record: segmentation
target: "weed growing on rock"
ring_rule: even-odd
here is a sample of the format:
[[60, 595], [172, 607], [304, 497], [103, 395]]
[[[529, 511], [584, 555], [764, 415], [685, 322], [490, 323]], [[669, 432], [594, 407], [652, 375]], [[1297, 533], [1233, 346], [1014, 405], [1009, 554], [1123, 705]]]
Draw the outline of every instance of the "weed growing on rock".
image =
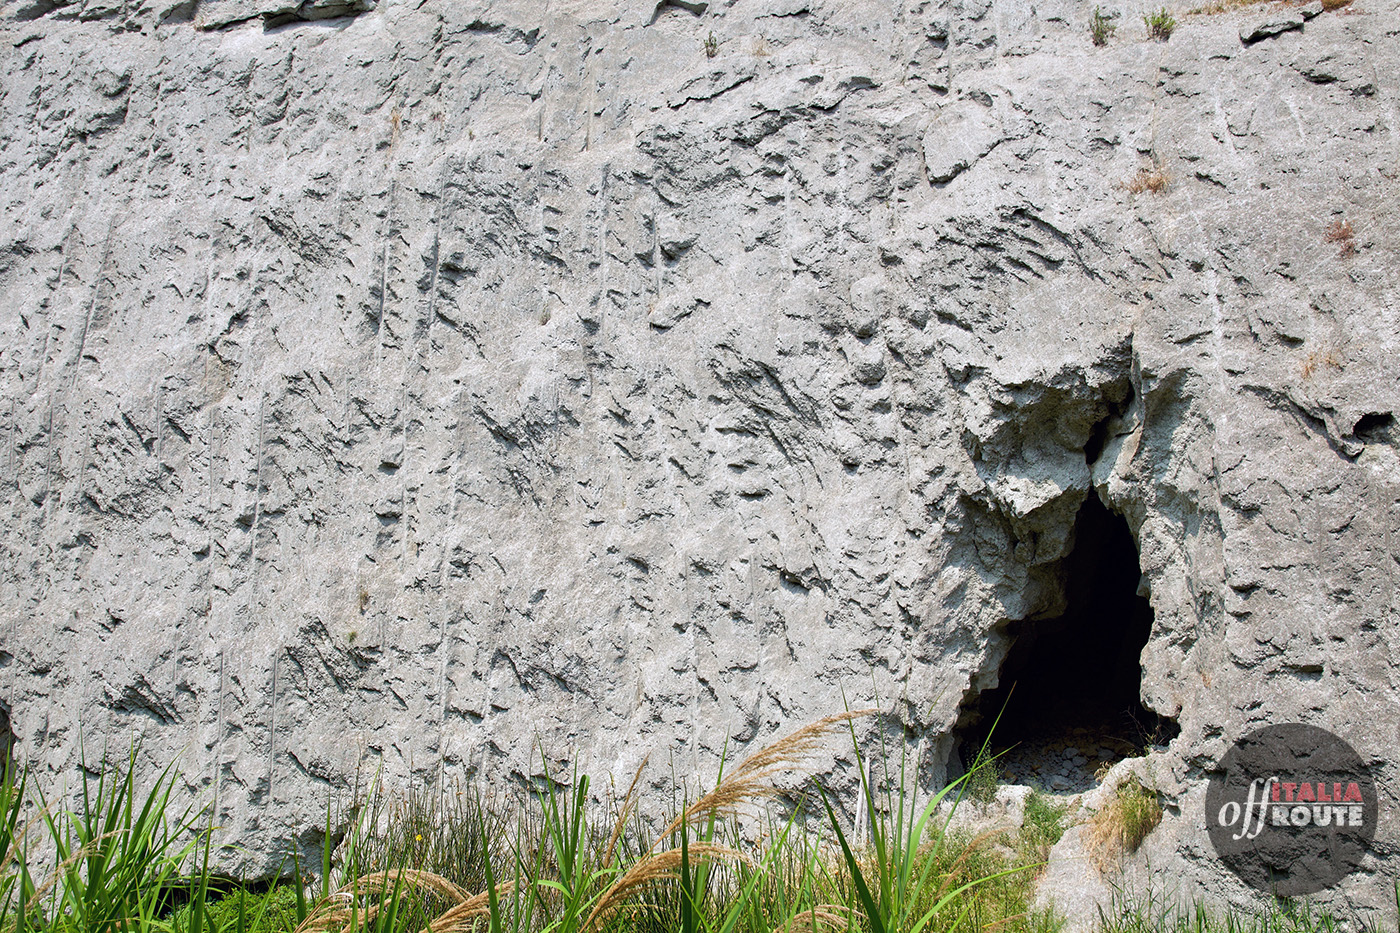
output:
[[980, 803], [990, 803], [995, 800], [999, 782], [998, 768], [993, 756], [988, 755], [984, 749], [978, 756], [966, 778], [965, 796]]
[[[1033, 873], [1062, 832], [1064, 808], [1035, 793], [1028, 798], [1021, 833], [949, 831], [963, 782], [959, 781], [916, 805], [917, 780], [900, 765], [897, 778], [855, 750], [861, 778], [857, 809], [864, 814], [865, 838], [849, 837], [832, 795], [821, 791], [827, 825], [800, 825], [799, 815], [815, 811], [798, 799], [787, 817], [761, 816], [758, 840], [742, 832], [737, 813], [780, 796], [773, 779], [804, 762], [847, 717], [826, 718], [758, 751], [717, 778], [712, 789], [687, 804], [659, 833], [637, 814], [643, 764], [620, 800], [609, 791], [600, 802], [585, 775], [554, 776], [547, 765], [535, 789], [493, 794], [423, 789], [398, 799], [378, 787], [351, 808], [357, 816], [340, 846], [327, 812], [319, 877], [309, 884], [293, 859], [294, 879], [263, 892], [228, 886], [210, 870], [211, 834], [203, 811], [172, 804], [177, 776], [168, 768], [148, 793], [137, 792], [129, 763], [83, 779], [82, 813], [67, 813], [36, 790], [21, 769], [7, 769], [0, 781], [0, 928], [4, 933], [778, 933], [865, 930], [871, 933], [1057, 933], [1059, 922], [1052, 912], [1034, 910]], [[1343, 928], [1327, 914], [1276, 907], [1255, 918], [1200, 914], [1194, 923], [1174, 920], [1154, 900], [1117, 901], [1101, 920], [1101, 933], [1296, 933]], [[1135, 848], [1161, 817], [1156, 794], [1130, 778], [1103, 810], [1113, 845]], [[30, 851], [56, 847], [61, 861], [39, 872]]]
[[[1012, 933], [1051, 933], [1051, 916], [1032, 913], [1029, 875], [990, 834], [969, 838], [946, 831], [963, 784], [960, 780], [915, 806], [916, 777], [900, 768], [900, 788], [871, 784], [875, 771], [855, 749], [863, 777], [858, 807], [869, 835], [851, 842], [833, 796], [820, 792], [830, 824], [821, 825], [815, 809], [798, 801], [786, 818], [765, 813], [763, 803], [780, 796], [777, 778], [802, 768], [838, 729], [864, 712], [825, 717], [721, 770], [710, 790], [679, 804], [679, 811], [662, 829], [637, 817], [639, 778], [622, 797], [598, 800], [586, 775], [552, 775], [547, 764], [532, 789], [490, 798], [425, 790], [397, 802], [379, 790], [355, 800], [353, 825], [338, 847], [327, 814], [319, 884], [302, 884], [298, 862], [290, 894], [236, 891], [222, 900], [210, 864], [212, 829], [203, 827], [205, 811], [172, 807], [173, 769], [162, 774], [149, 796], [136, 792], [132, 767], [103, 769], [77, 814], [64, 814], [12, 780], [0, 787], [0, 930], [10, 933], [287, 933], [490, 933], [769, 933], [805, 926], [901, 933], [915, 929], [969, 933], [995, 925]], [[35, 879], [25, 826], [48, 826], [44, 847], [58, 846], [59, 868]], [[756, 819], [765, 829], [756, 845], [750, 832]]]
[[1302, 378], [1310, 378], [1324, 367], [1339, 371], [1344, 368], [1335, 351], [1329, 348], [1324, 350], [1311, 350], [1305, 357], [1301, 369]]
[[1090, 818], [1087, 846], [1094, 863], [1102, 873], [1109, 871], [1120, 858], [1135, 851], [1162, 819], [1162, 807], [1156, 791], [1145, 786], [1134, 776], [1129, 776], [1115, 788], [1105, 804]]
[[1170, 177], [1161, 164], [1154, 163], [1152, 166], [1143, 168], [1132, 178], [1124, 184], [1128, 191], [1134, 194], [1148, 193], [1159, 194], [1166, 190], [1170, 184]]
[[1091, 17], [1090, 26], [1091, 40], [1094, 46], [1099, 47], [1105, 46], [1115, 31], [1117, 27], [1113, 21], [1117, 14], [1103, 14], [1100, 8], [1096, 6]]
[[1030, 862], [1042, 863], [1047, 860], [1051, 848], [1059, 841], [1064, 831], [1063, 819], [1068, 809], [1066, 804], [1054, 802], [1039, 791], [1033, 790], [1026, 800], [1019, 842], [1022, 853]]
[[[931, 796], [922, 807], [918, 805], [907, 758], [902, 756], [897, 777], [890, 774], [889, 753], [882, 756], [884, 772], [880, 781], [856, 746], [862, 804], [868, 821], [869, 847], [863, 856], [857, 855], [826, 793], [821, 795], [855, 895], [853, 906], [833, 904], [833, 916], [845, 915], [848, 920], [839, 927], [850, 927], [850, 919], [860, 918], [872, 933], [900, 933], [925, 929], [960, 929], [970, 913], [976, 918], [969, 930], [981, 930], [996, 919], [975, 908], [986, 886], [1018, 874], [1024, 877], [1028, 866], [1006, 867], [1000, 859], [977, 867], [981, 847], [1000, 833], [991, 832], [965, 840], [947, 831], [953, 812], [967, 791], [966, 783], [979, 772], [992, 771], [995, 786], [993, 760], [984, 744], [971, 771]], [[940, 806], [946, 799], [952, 804], [939, 826]], [[959, 877], [959, 868], [967, 872], [967, 877]]]
[[719, 41], [712, 30], [702, 43], [706, 57], [712, 59], [717, 56], [719, 49]]
[[1333, 221], [1326, 229], [1324, 235], [1324, 241], [1331, 244], [1335, 244], [1339, 247], [1338, 258], [1345, 258], [1354, 254], [1356, 250], [1354, 230], [1350, 222], [1338, 219]]
[[1216, 15], [1251, 6], [1256, 6], [1269, 1], [1267, 0], [1214, 0], [1202, 6], [1193, 8], [1187, 11], [1187, 15]]
[[[1376, 931], [1387, 929], [1376, 918], [1353, 914], [1350, 920], [1319, 907], [1306, 898], [1293, 901], [1282, 898], [1270, 900], [1259, 912], [1251, 914], [1228, 908], [1224, 910], [1200, 901], [1181, 901], [1165, 896], [1150, 886], [1130, 897], [1121, 890], [1115, 890], [1109, 906], [1100, 909], [1096, 933], [1328, 933], [1349, 929]], [[1396, 902], [1400, 907], [1400, 882], [1394, 882]]]
[[1175, 20], [1164, 6], [1158, 11], [1153, 13], [1145, 14], [1143, 18], [1146, 26], [1149, 39], [1165, 42], [1169, 39], [1177, 24]]

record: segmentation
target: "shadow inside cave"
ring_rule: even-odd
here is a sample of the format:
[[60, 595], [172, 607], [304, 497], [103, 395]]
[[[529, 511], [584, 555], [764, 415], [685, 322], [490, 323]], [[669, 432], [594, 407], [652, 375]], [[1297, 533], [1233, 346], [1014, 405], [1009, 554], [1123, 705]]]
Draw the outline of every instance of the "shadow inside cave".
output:
[[989, 754], [1002, 753], [995, 763], [1001, 783], [1029, 784], [1053, 792], [1079, 792], [1093, 786], [1101, 770], [1119, 760], [1141, 754], [1150, 746], [1166, 743], [1179, 732], [1175, 721], [1147, 710], [1140, 701], [1141, 673], [1140, 656], [1152, 629], [1153, 613], [1148, 599], [1139, 593], [1138, 551], [1125, 519], [1107, 509], [1091, 489], [1075, 520], [1072, 549], [1060, 565], [1066, 608], [1060, 616], [1018, 621], [1007, 630], [1012, 643], [999, 671], [999, 686], [979, 693], [965, 706], [956, 735], [959, 743], [951, 777], [960, 775], [962, 763], [974, 763], [985, 743]]

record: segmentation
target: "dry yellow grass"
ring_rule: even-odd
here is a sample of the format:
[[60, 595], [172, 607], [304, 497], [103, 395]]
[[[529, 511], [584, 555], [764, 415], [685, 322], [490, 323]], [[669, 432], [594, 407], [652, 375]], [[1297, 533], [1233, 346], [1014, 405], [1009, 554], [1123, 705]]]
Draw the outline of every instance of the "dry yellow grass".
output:
[[[678, 879], [683, 856], [682, 850], [676, 848], [654, 853], [638, 861], [605, 890], [581, 927], [583, 931], [591, 930], [595, 922], [609, 917], [626, 903], [629, 898], [640, 890], [659, 881]], [[689, 844], [684, 855], [698, 864], [705, 861], [723, 859], [753, 863], [749, 857], [737, 849], [705, 843]]]
[[618, 816], [608, 841], [602, 866], [607, 869], [611, 866], [618, 842], [623, 834], [625, 826], [637, 802], [636, 791], [643, 771], [651, 755], [647, 754], [639, 765], [620, 806]]
[[669, 823], [653, 845], [653, 849], [683, 824], [692, 824], [710, 817], [734, 813], [741, 804], [770, 797], [778, 792], [769, 782], [770, 778], [799, 766], [803, 760], [821, 749], [827, 736], [832, 730], [857, 718], [873, 714], [877, 710], [859, 710], [825, 717], [758, 751], [744, 760], [711, 791], [700, 798]]
[[[423, 870], [403, 869], [372, 873], [353, 880], [336, 891], [296, 929], [295, 933], [330, 933], [337, 930], [350, 933], [352, 928], [369, 924], [384, 906], [388, 906], [396, 889], [411, 888], [441, 896], [454, 904], [431, 923], [422, 933], [465, 933], [477, 919], [488, 911], [491, 892], [487, 891], [473, 895], [443, 876]], [[507, 882], [497, 886], [495, 894], [499, 897], [508, 893], [514, 882]], [[356, 903], [360, 898], [378, 898], [378, 901], [361, 906]]]
[[1092, 861], [1101, 873], [1106, 873], [1125, 855], [1133, 853], [1162, 820], [1162, 808], [1156, 792], [1146, 787], [1133, 775], [1124, 780], [1115, 788], [1105, 804], [1090, 819], [1087, 832], [1086, 847]]
[[1305, 357], [1302, 366], [1302, 378], [1309, 378], [1324, 367], [1340, 371], [1343, 363], [1337, 358], [1336, 352], [1330, 348], [1325, 350], [1311, 350]]
[[1140, 169], [1138, 173], [1124, 185], [1128, 191], [1134, 194], [1148, 192], [1156, 194], [1165, 191], [1170, 184], [1171, 178], [1161, 165], [1154, 165]]
[[860, 928], [860, 915], [855, 911], [842, 905], [828, 904], [820, 904], [802, 911], [791, 918], [782, 926], [775, 929], [774, 933], [819, 933], [823, 930], [836, 931], [846, 931]]

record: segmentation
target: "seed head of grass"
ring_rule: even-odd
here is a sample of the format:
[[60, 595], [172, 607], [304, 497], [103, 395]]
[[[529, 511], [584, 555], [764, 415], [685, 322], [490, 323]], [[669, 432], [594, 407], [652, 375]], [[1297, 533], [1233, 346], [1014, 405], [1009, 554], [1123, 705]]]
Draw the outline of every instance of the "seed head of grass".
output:
[[[487, 890], [468, 898], [445, 912], [429, 924], [426, 933], [461, 933], [470, 929], [477, 919], [488, 914], [490, 910], [491, 891]], [[515, 881], [508, 881], [497, 885], [495, 893], [498, 900], [507, 896], [514, 887]]]
[[604, 851], [603, 868], [610, 868], [618, 845], [631, 812], [636, 807], [637, 801], [636, 792], [643, 771], [650, 756], [644, 757], [637, 769], [619, 808], [618, 816]]
[[678, 879], [683, 857], [695, 862], [727, 860], [755, 864], [751, 858], [739, 850], [725, 846], [699, 842], [688, 845], [685, 854], [678, 848], [668, 849], [650, 854], [639, 860], [605, 890], [580, 929], [587, 932], [595, 923], [612, 915], [640, 890], [662, 881]]
[[658, 837], [656, 844], [669, 837], [684, 823], [695, 823], [709, 817], [734, 813], [741, 804], [773, 797], [778, 792], [770, 783], [771, 778], [797, 767], [823, 747], [829, 734], [837, 728], [857, 718], [873, 714], [878, 710], [868, 709], [827, 716], [798, 730], [785, 738], [766, 746], [748, 757], [737, 766], [711, 791], [701, 797], [670, 822]]
[[783, 924], [775, 929], [774, 933], [819, 933], [824, 930], [831, 931], [846, 931], [860, 928], [860, 918], [858, 912], [844, 905], [830, 904], [818, 904], [798, 912]]
[[421, 891], [435, 893], [453, 901], [460, 902], [469, 899], [472, 895], [452, 881], [434, 872], [414, 869], [400, 869], [373, 873], [358, 880], [368, 890], [389, 891], [396, 885], [406, 885]]

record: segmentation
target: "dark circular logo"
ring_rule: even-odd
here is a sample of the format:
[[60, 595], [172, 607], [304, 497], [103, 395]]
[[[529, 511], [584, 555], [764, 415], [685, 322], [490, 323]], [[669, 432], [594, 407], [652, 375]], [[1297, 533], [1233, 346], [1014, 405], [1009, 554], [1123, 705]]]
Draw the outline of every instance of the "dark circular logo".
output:
[[1283, 897], [1313, 894], [1335, 884], [1358, 867], [1374, 836], [1378, 811], [1376, 787], [1360, 757], [1350, 745], [1324, 729], [1299, 723], [1265, 727], [1243, 737], [1227, 752], [1210, 781], [1206, 799], [1206, 818], [1210, 839], [1220, 859], [1251, 887]]

